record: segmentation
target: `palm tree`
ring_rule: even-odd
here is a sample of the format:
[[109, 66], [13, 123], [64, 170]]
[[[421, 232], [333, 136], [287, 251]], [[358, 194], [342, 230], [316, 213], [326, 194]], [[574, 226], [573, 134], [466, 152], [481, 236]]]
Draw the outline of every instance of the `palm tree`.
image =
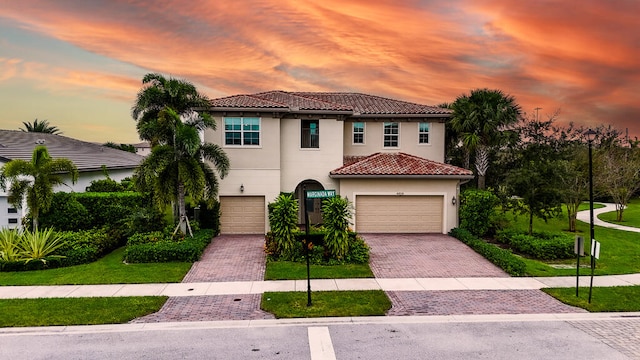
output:
[[168, 204], [173, 201], [177, 204], [179, 224], [182, 231], [186, 233], [188, 222], [186, 215], [185, 194], [189, 194], [194, 201], [205, 200], [212, 203], [217, 195], [218, 181], [215, 170], [222, 179], [227, 174], [229, 167], [229, 160], [222, 148], [217, 145], [201, 142], [200, 132], [209, 129], [215, 129], [216, 122], [208, 113], [196, 111], [208, 106], [208, 99], [203, 95], [199, 94], [193, 85], [183, 80], [167, 79], [157, 74], [147, 74], [143, 80], [143, 84], [151, 84], [139, 92], [137, 100], [132, 110], [132, 115], [138, 122], [137, 128], [141, 139], [152, 142], [152, 151], [136, 171], [137, 184], [141, 190], [152, 190], [156, 204]]
[[475, 165], [478, 176], [478, 188], [485, 189], [485, 176], [490, 163], [489, 154], [490, 149], [503, 143], [510, 136], [502, 131], [519, 121], [521, 114], [521, 109], [513, 96], [507, 95], [500, 90], [490, 90], [485, 88], [472, 90], [469, 95], [464, 94], [458, 97], [451, 106], [454, 112], [450, 124], [452, 130], [459, 135], [463, 146], [469, 154], [475, 152]]
[[55, 126], [50, 126], [48, 121], [44, 120], [40, 121], [36, 118], [33, 123], [27, 122], [23, 122], [24, 128], [19, 129], [25, 132], [33, 132], [44, 133], [55, 134], [59, 135], [63, 133]]
[[152, 147], [166, 141], [166, 139], [171, 137], [171, 133], [161, 133], [161, 131], [172, 131], [168, 128], [158, 127], [157, 122], [159, 117], [159, 113], [167, 108], [173, 109], [180, 117], [188, 119], [200, 117], [205, 114], [197, 112], [209, 107], [209, 99], [204, 95], [199, 93], [194, 85], [184, 80], [170, 78], [168, 79], [160, 74], [151, 73], [144, 76], [142, 82], [145, 87], [138, 92], [136, 101], [132, 108], [132, 116], [137, 122], [137, 129], [141, 140], [145, 140], [150, 142]]
[[53, 187], [64, 183], [61, 175], [70, 173], [72, 183], [76, 183], [78, 176], [78, 170], [71, 160], [63, 158], [55, 159], [51, 158], [45, 146], [39, 145], [34, 148], [31, 161], [16, 159], [10, 161], [4, 165], [0, 174], [0, 185], [5, 192], [8, 180], [10, 184], [8, 194], [8, 202], [17, 207], [21, 207], [23, 198], [25, 194], [28, 208], [33, 220], [33, 229], [36, 230], [38, 226], [38, 216], [41, 211], [46, 211], [50, 208], [53, 196]]

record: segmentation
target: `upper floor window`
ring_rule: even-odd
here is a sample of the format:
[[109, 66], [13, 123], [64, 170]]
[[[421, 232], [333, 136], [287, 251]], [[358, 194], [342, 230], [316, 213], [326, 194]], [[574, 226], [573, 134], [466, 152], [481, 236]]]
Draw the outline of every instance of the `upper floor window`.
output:
[[301, 129], [301, 148], [319, 148], [319, 120], [302, 120]]
[[399, 147], [399, 123], [384, 123], [384, 130], [383, 147]]
[[225, 145], [248, 146], [256, 146], [260, 145], [260, 118], [256, 117], [226, 117], [224, 121]]
[[429, 139], [430, 123], [420, 122], [418, 125], [419, 130], [418, 134], [419, 138], [419, 144], [429, 144]]
[[8, 213], [15, 213], [13, 214], [17, 213], [17, 209], [15, 207], [12, 207], [8, 208]]
[[364, 144], [364, 136], [365, 126], [364, 122], [354, 122], [353, 125], [352, 129], [353, 137], [353, 144]]

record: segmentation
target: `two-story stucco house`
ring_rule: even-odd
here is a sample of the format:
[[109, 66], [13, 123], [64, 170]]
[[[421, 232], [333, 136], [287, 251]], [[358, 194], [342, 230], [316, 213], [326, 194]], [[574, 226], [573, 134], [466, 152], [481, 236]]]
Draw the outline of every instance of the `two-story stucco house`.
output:
[[[217, 123], [217, 130], [204, 133], [205, 141], [220, 145], [230, 158], [231, 168], [228, 176], [221, 181], [219, 192], [221, 207], [221, 233], [263, 233], [268, 230], [267, 207], [281, 192], [294, 192], [299, 200], [303, 198], [303, 190], [335, 189], [338, 194], [349, 199], [355, 207], [354, 230], [363, 233], [377, 232], [382, 233], [446, 233], [458, 224], [457, 200], [460, 184], [473, 178], [473, 172], [444, 163], [445, 121], [452, 115], [445, 109], [357, 93], [322, 93], [271, 91], [255, 94], [230, 96], [211, 100], [211, 112]], [[315, 200], [310, 220], [312, 224], [321, 222], [320, 200]], [[299, 223], [305, 223], [301, 213]]]

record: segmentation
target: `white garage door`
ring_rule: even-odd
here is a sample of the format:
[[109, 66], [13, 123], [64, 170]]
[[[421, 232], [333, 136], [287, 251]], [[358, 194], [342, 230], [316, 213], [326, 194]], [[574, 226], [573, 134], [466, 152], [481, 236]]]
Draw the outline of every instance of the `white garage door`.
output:
[[361, 233], [442, 233], [443, 209], [443, 196], [392, 196], [358, 195], [356, 199], [356, 230]]
[[220, 196], [220, 208], [221, 216], [220, 221], [221, 225], [220, 232], [223, 234], [264, 234], [265, 230], [265, 198], [262, 196]]

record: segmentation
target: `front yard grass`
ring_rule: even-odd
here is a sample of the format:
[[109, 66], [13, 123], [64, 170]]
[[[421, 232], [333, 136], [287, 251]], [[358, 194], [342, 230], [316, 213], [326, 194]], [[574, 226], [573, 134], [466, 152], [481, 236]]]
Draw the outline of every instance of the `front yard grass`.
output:
[[[374, 277], [368, 264], [355, 264], [333, 265], [312, 265], [310, 267], [310, 277], [314, 279], [330, 279], [353, 278], [370, 278]], [[302, 263], [286, 261], [270, 261], [266, 263], [265, 280], [294, 280], [307, 279], [306, 263]]]
[[[594, 230], [595, 237], [601, 244], [600, 258], [596, 262], [595, 275], [606, 275], [636, 273], [640, 273], [640, 233], [629, 232], [596, 226]], [[566, 260], [545, 262], [531, 259], [524, 259], [527, 265], [526, 274], [530, 276], [575, 276], [576, 258]], [[546, 222], [535, 217], [534, 222], [534, 231], [566, 232], [568, 228], [568, 222], [565, 211], [561, 217], [550, 219]], [[514, 216], [507, 214], [511, 227], [526, 231], [528, 227], [528, 216]], [[589, 224], [578, 220], [576, 234], [585, 237], [585, 252], [588, 253]], [[589, 264], [589, 256], [581, 259], [581, 274], [590, 275], [590, 269], [582, 267]], [[558, 269], [550, 265], [570, 266], [568, 269]], [[588, 209], [588, 204], [582, 204], [581, 210]]]
[[0, 272], [0, 285], [78, 285], [111, 284], [156, 283], [165, 283], [180, 282], [189, 270], [192, 264], [187, 262], [151, 263], [129, 264], [123, 263], [124, 248], [120, 248], [92, 263], [62, 268], [32, 271], [16, 272]]
[[0, 299], [0, 327], [54, 326], [80, 325], [117, 324], [125, 323], [133, 319], [158, 311], [166, 301], [168, 297], [160, 296], [151, 296], [147, 297], [118, 297], [108, 298], [104, 297], [84, 298], [54, 298], [32, 299]]
[[586, 309], [591, 312], [635, 312], [640, 311], [640, 286], [622, 286], [620, 287], [594, 287], [592, 291], [592, 300], [590, 305], [588, 302], [589, 287], [581, 287], [579, 290], [579, 297], [575, 297], [575, 288], [554, 288], [544, 289], [542, 290], [566, 304]]
[[391, 307], [391, 302], [382, 290], [369, 290], [365, 291], [321, 291], [312, 293], [312, 306], [307, 307], [307, 292], [265, 292], [262, 297], [261, 308], [265, 311], [272, 313], [278, 318], [296, 318], [329, 317], [372, 316], [383, 316]]

